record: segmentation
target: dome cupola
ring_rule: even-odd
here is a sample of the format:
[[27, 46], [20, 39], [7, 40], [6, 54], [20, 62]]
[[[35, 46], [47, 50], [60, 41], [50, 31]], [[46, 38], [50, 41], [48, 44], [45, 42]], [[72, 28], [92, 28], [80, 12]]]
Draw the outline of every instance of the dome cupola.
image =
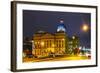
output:
[[66, 28], [64, 24], [64, 21], [62, 20], [60, 20], [60, 23], [57, 27], [57, 32], [66, 32]]

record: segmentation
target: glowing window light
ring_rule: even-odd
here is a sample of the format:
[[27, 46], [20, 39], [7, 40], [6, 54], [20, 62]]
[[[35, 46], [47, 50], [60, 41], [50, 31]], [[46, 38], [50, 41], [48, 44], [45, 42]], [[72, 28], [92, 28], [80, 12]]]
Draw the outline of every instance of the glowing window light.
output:
[[62, 40], [64, 41], [66, 39], [63, 38]]
[[42, 40], [41, 45], [42, 46], [44, 46], [44, 42]]
[[52, 44], [52, 48], [53, 47], [56, 45]]

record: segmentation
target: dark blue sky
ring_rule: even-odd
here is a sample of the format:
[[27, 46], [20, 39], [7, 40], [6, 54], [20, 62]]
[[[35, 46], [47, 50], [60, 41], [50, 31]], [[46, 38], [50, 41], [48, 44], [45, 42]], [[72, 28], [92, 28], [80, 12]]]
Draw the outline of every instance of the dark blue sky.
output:
[[[91, 23], [90, 25], [91, 19], [91, 14], [89, 13], [80, 13], [64, 12], [60, 12], [44, 11], [39, 11], [27, 10], [23, 10], [23, 36], [26, 37], [32, 37], [34, 33], [35, 33], [40, 30], [46, 31], [50, 33], [55, 33], [57, 29], [57, 27], [59, 24], [60, 19], [63, 19], [64, 20], [64, 24], [66, 27], [66, 35], [67, 33], [69, 37], [74, 36], [72, 35], [77, 35], [79, 37], [81, 45], [83, 46], [90, 47], [91, 45], [90, 46], [91, 38], [91, 32], [90, 34], [91, 30]], [[81, 28], [84, 23], [88, 25], [89, 27], [89, 28], [88, 32], [83, 32]]]

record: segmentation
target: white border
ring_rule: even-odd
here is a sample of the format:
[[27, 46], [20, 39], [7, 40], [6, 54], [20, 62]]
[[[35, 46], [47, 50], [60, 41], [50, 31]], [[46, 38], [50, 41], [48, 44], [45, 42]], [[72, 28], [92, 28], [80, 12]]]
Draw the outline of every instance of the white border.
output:
[[[94, 8], [74, 7], [69, 7], [65, 6], [67, 7], [59, 6], [54, 6], [46, 5], [48, 6], [42, 5], [33, 5], [29, 4], [31, 5], [27, 4], [17, 4], [17, 69], [30, 69], [34, 68], [32, 69], [39, 68], [44, 68], [57, 67], [72, 66], [76, 66], [91, 65], [95, 65], [96, 61], [95, 59], [97, 58], [95, 58], [96, 52], [96, 43], [95, 45], [96, 41], [96, 34], [95, 36], [96, 32], [96, 28], [95, 30], [96, 26], [96, 19], [95, 21], [96, 17], [96, 10]], [[22, 43], [23, 43], [22, 41], [23, 37], [22, 33], [23, 35], [22, 27], [23, 29], [23, 24], [22, 20], [23, 22], [23, 17], [22, 15], [23, 9], [28, 10], [34, 10], [49, 11], [53, 11], [68, 12], [76, 12], [87, 13], [91, 13], [91, 33], [92, 31], [91, 36], [91, 60], [71, 61], [64, 61], [48, 62], [39, 62], [37, 63], [38, 62], [32, 63], [22, 63], [22, 47], [23, 49]]]

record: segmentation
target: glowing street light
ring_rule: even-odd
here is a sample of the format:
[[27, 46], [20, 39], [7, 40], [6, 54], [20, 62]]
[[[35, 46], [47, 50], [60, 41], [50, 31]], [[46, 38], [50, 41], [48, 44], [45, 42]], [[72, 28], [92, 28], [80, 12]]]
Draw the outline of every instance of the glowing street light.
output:
[[84, 32], [88, 31], [89, 27], [87, 24], [83, 24], [82, 29]]
[[75, 39], [75, 36], [72, 36], [72, 39]]

